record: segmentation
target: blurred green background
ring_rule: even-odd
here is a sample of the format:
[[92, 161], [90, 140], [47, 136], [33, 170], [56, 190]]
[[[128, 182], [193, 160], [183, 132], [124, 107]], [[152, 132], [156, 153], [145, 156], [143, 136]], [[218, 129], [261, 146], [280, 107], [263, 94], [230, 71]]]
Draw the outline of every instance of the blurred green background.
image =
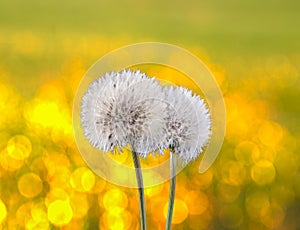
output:
[[[218, 1], [112, 1], [41, 1], [1, 0], [0, 5], [0, 220], [1, 229], [139, 229], [136, 190], [119, 187], [106, 182], [92, 173], [83, 162], [73, 139], [71, 117], [73, 98], [80, 80], [87, 69], [103, 55], [116, 48], [137, 42], [152, 41], [165, 42], [178, 45], [190, 51], [202, 59], [215, 76], [224, 94], [227, 111], [227, 131], [223, 148], [213, 167], [204, 174], [197, 174], [200, 159], [188, 166], [178, 177], [173, 229], [280, 229], [295, 230], [300, 228], [300, 163], [298, 154], [300, 131], [300, 79], [300, 1]], [[164, 211], [167, 203], [168, 183], [146, 190], [148, 229], [164, 229], [165, 220]]]

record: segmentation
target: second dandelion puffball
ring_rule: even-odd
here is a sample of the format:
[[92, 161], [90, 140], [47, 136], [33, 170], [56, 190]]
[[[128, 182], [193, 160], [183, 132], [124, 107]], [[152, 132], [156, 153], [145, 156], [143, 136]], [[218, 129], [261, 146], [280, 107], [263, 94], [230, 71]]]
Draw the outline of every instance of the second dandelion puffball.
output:
[[211, 124], [209, 112], [203, 99], [202, 99], [197, 95], [193, 95], [192, 92], [182, 87], [177, 87], [169, 86], [164, 88], [165, 98], [168, 103], [167, 108], [167, 115], [165, 118], [165, 136], [163, 145], [165, 149], [169, 148], [183, 160], [183, 163], [187, 163], [197, 158], [198, 155], [203, 151], [203, 147], [207, 144], [210, 136], [210, 126]]

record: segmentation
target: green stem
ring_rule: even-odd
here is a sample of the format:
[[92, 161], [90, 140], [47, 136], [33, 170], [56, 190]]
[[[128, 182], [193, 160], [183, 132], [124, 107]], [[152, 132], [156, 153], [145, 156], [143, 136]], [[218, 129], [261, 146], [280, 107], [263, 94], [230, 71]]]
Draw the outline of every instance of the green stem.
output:
[[141, 228], [142, 230], [146, 230], [146, 214], [145, 209], [144, 192], [144, 188], [143, 184], [142, 171], [138, 155], [133, 149], [132, 154], [132, 156], [134, 164], [136, 176], [136, 178], [138, 186], [139, 204], [140, 206], [140, 216]]
[[174, 207], [174, 203], [176, 187], [176, 159], [172, 152], [170, 154], [170, 187], [169, 196], [168, 213], [166, 225], [166, 230], [171, 230], [173, 211]]

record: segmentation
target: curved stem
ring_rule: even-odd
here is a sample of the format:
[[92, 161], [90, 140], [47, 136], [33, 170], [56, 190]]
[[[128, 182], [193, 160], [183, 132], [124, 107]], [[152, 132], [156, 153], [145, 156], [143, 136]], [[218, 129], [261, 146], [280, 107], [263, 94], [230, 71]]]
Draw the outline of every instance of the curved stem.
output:
[[132, 156], [134, 164], [135, 169], [136, 177], [138, 188], [139, 201], [140, 209], [140, 216], [141, 228], [142, 230], [146, 230], [146, 216], [145, 207], [144, 194], [144, 190], [142, 174], [142, 170], [140, 165], [140, 161], [137, 153], [133, 150], [132, 151]]
[[171, 230], [173, 211], [174, 207], [174, 203], [176, 187], [176, 159], [172, 152], [170, 154], [170, 186], [169, 197], [168, 212], [166, 226], [166, 230]]

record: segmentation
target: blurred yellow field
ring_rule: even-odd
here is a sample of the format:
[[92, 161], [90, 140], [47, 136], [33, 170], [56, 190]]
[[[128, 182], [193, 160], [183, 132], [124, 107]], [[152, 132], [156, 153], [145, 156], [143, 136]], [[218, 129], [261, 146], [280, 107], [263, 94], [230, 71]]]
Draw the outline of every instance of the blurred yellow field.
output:
[[[225, 141], [217, 160], [210, 169], [203, 174], [198, 173], [200, 159], [188, 165], [178, 176], [173, 223], [173, 230], [200, 229], [270, 229], [295, 230], [300, 228], [300, 160], [298, 152], [300, 133], [299, 119], [300, 79], [300, 30], [299, 2], [261, 2], [246, 1], [242, 3], [231, 1], [227, 4], [216, 0], [209, 3], [169, 1], [148, 3], [133, 1], [123, 2], [45, 1], [40, 3], [35, 1], [24, 2], [15, 0], [0, 2], [0, 185], [0, 229], [114, 229], [118, 230], [139, 229], [139, 214], [136, 190], [111, 184], [98, 176], [86, 165], [78, 150], [73, 136], [72, 121], [73, 99], [80, 81], [87, 69], [103, 55], [121, 46], [143, 41], [157, 41], [179, 45], [193, 53], [204, 62], [214, 75], [223, 93], [227, 112]], [[145, 190], [148, 229], [165, 229], [169, 184], [165, 183]], [[150, 75], [167, 75], [165, 80], [198, 91], [193, 83], [176, 73], [145, 65], [140, 67], [148, 71]], [[129, 155], [125, 150], [123, 155], [111, 155], [116, 161], [127, 164]], [[146, 159], [142, 161], [143, 167], [150, 167], [153, 162]], [[159, 159], [154, 163], [166, 160], [166, 156]]]

